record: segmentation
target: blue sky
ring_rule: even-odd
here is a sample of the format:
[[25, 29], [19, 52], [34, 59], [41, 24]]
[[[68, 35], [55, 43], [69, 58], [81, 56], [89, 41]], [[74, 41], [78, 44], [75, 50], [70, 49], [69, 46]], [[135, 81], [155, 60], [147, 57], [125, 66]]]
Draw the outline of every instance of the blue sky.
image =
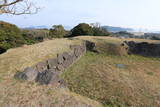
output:
[[15, 24], [19, 26], [19, 27], [36, 26], [42, 25], [51, 26], [55, 24], [62, 24], [65, 26], [74, 26], [78, 24], [79, 23], [84, 22], [88, 23], [99, 22], [103, 25], [119, 26], [124, 27], [138, 28], [158, 30], [160, 31], [160, 0], [31, 0], [37, 4], [37, 5], [42, 7], [38, 14], [30, 15], [15, 16], [7, 15], [0, 15], [0, 20], [7, 21]]

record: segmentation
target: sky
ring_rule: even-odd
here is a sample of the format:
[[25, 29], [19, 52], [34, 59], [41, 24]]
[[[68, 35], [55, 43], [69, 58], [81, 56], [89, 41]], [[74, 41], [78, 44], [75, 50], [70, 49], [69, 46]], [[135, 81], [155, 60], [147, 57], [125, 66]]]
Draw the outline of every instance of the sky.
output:
[[20, 27], [37, 26], [45, 25], [51, 27], [52, 25], [61, 24], [65, 26], [74, 26], [81, 22], [90, 23], [98, 22], [102, 24], [100, 25], [108, 25], [113, 26], [126, 27], [138, 29], [144, 29], [155, 30], [160, 31], [160, 0], [31, 0], [36, 3], [36, 5], [41, 7], [41, 9], [37, 14], [27, 15], [16, 16], [8, 15], [0, 15], [0, 20], [9, 22], [15, 24]]

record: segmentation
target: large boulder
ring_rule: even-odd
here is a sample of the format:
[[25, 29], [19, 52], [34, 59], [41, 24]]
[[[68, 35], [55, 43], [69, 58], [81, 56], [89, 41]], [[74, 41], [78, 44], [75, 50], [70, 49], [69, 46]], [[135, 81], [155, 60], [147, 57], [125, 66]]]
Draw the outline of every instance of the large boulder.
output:
[[124, 43], [128, 45], [128, 53], [132, 54], [136, 54], [144, 56], [146, 56], [159, 57], [160, 55], [160, 44], [156, 44], [145, 42], [141, 42], [127, 41], [129, 42], [125, 41]]
[[64, 60], [63, 55], [64, 54], [58, 54], [57, 57], [58, 64], [62, 64]]
[[67, 59], [69, 60], [65, 60], [63, 64], [64, 69], [65, 68], [68, 68], [72, 63], [73, 62], [72, 59]]
[[48, 67], [49, 69], [53, 69], [57, 67], [58, 65], [58, 60], [56, 59], [49, 59], [48, 61], [47, 59]]
[[82, 54], [81, 47], [79, 46], [75, 48], [74, 51], [75, 56], [78, 57]]
[[95, 51], [96, 49], [96, 44], [95, 43], [90, 41], [86, 41], [85, 45], [86, 43], [86, 50], [91, 51]]
[[15, 78], [23, 80], [31, 81], [35, 81], [37, 77], [38, 73], [39, 72], [35, 69], [31, 67], [27, 67], [26, 69], [23, 70], [25, 71], [17, 73], [15, 76]]
[[68, 53], [69, 55], [69, 59], [71, 62], [72, 64], [77, 58], [75, 54], [74, 50], [73, 50]]
[[42, 61], [44, 62], [40, 62], [36, 65], [36, 69], [40, 72], [44, 72], [43, 71], [48, 69], [48, 65], [47, 61]]
[[64, 52], [62, 55], [64, 60], [66, 60], [70, 57], [69, 54], [70, 53]]
[[64, 71], [64, 68], [62, 64], [58, 64], [57, 67], [56, 67], [58, 71]]
[[36, 82], [41, 83], [39, 84], [44, 85], [47, 84], [45, 85], [50, 84], [56, 82], [56, 79], [58, 83], [58, 77], [60, 73], [61, 72], [58, 72], [54, 69], [49, 69], [51, 70], [46, 70], [38, 74], [38, 76], [36, 80]]

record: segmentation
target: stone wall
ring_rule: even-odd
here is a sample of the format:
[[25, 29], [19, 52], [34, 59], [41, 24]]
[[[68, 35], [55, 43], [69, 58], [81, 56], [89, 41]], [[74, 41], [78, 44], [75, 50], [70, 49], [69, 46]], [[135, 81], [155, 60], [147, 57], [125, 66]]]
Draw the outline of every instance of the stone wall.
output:
[[159, 57], [160, 57], [160, 44], [156, 44], [145, 42], [140, 42], [128, 41], [124, 41], [123, 46], [127, 45], [129, 47], [125, 49], [127, 49], [129, 54], [135, 54], [144, 56]]
[[82, 41], [84, 42], [80, 45], [74, 45], [70, 46], [71, 50], [70, 52], [66, 52], [59, 54], [58, 54], [56, 58], [49, 59], [38, 63], [39, 64], [33, 65], [35, 66], [25, 68], [23, 72], [19, 72], [15, 74], [15, 78], [23, 80], [31, 81], [35, 81], [41, 84], [59, 84], [63, 83], [63, 79], [62, 81], [59, 77], [62, 72], [71, 65], [81, 56], [88, 51], [94, 51], [95, 47], [95, 43], [88, 41]]
[[[53, 58], [40, 62], [35, 65], [34, 66], [25, 68], [23, 72], [19, 72], [15, 74], [15, 78], [28, 81], [35, 81], [43, 85], [44, 84], [50, 84], [55, 85], [60, 84], [64, 85], [64, 81], [60, 79], [60, 74], [63, 73], [64, 70], [70, 66], [78, 59], [84, 54], [87, 52], [85, 51], [90, 51], [97, 52], [96, 49], [96, 44], [92, 42], [88, 41], [82, 41], [84, 42], [80, 45], [74, 45], [70, 46], [71, 50], [70, 52], [64, 52], [62, 53], [57, 55], [57, 57]], [[138, 43], [133, 41], [124, 41], [124, 42], [121, 46], [125, 48], [129, 55], [130, 54], [136, 54], [145, 56], [149, 56], [160, 57], [160, 44], [155, 44], [151, 43], [143, 42]]]

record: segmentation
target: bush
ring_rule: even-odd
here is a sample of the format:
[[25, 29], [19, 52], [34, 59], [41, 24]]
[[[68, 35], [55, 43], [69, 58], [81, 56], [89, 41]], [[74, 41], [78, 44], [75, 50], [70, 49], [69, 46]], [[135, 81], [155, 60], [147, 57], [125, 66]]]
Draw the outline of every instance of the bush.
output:
[[94, 36], [109, 36], [110, 34], [107, 30], [99, 26], [95, 26], [94, 24], [92, 25], [91, 23], [92, 26], [89, 25], [89, 24], [83, 23], [81, 23], [75, 27], [70, 31], [70, 35], [69, 36], [71, 37], [83, 35]]
[[153, 36], [149, 38], [152, 40], [160, 40], [160, 37], [157, 36]]
[[50, 29], [49, 33], [49, 37], [52, 38], [61, 38], [65, 37], [65, 36], [67, 33], [62, 25], [55, 25]]
[[15, 25], [11, 24], [1, 21], [0, 22], [0, 49], [3, 50], [7, 50], [7, 49], [20, 46], [25, 43], [25, 41], [22, 35], [21, 34], [21, 30]]
[[49, 30], [47, 29], [33, 29], [29, 30], [22, 30], [22, 35], [25, 40], [26, 44], [33, 44], [38, 42], [42, 42], [44, 39], [49, 38], [50, 38], [49, 35]]
[[11, 48], [18, 47], [24, 44], [33, 44], [38, 42], [42, 42], [45, 38], [50, 38], [49, 34], [49, 30], [47, 29], [38, 29], [24, 30], [24, 29], [22, 30], [17, 27], [17, 26], [6, 22], [0, 21], [0, 54], [6, 51], [6, 50]]
[[6, 49], [0, 47], [0, 54], [6, 52]]
[[37, 42], [34, 37], [30, 34], [28, 30], [23, 30], [22, 33], [22, 35], [25, 40], [25, 44], [31, 45], [32, 44], [36, 43]]
[[92, 27], [88, 24], [84, 23], [80, 23], [80, 24], [73, 28], [71, 31], [70, 37], [78, 36], [83, 35], [93, 35], [93, 31]]
[[99, 27], [93, 27], [93, 30], [94, 34], [92, 35], [97, 36], [109, 36], [110, 34], [105, 28]]

